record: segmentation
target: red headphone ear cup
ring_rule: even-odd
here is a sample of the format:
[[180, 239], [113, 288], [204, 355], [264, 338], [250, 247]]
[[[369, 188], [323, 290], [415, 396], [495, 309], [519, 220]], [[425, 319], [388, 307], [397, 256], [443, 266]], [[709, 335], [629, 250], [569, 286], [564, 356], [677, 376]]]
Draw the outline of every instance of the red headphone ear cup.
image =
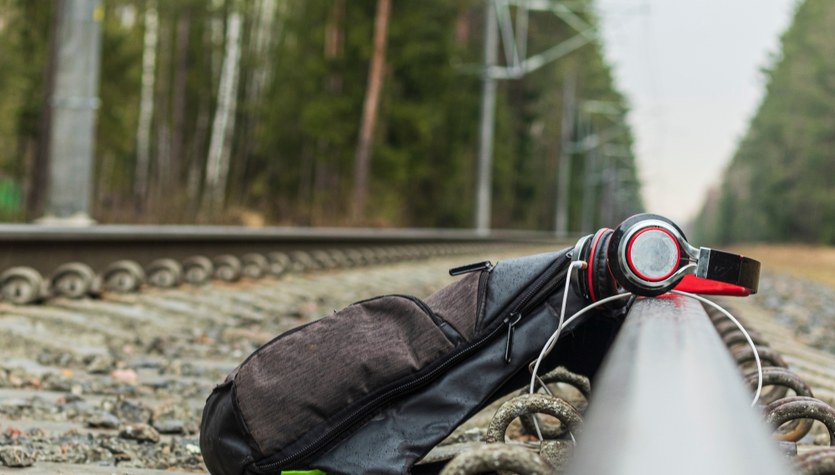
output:
[[608, 248], [613, 232], [612, 230], [607, 229], [598, 241], [593, 253], [593, 262], [589, 262], [589, 275], [591, 295], [593, 301], [597, 301], [616, 294], [617, 292], [617, 285], [608, 265]]

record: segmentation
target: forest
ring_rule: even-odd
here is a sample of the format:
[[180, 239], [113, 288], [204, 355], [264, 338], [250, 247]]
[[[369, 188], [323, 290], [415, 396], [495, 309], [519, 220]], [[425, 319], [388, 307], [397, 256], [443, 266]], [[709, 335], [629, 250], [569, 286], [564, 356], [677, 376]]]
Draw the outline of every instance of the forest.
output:
[[797, 5], [792, 23], [781, 39], [781, 49], [764, 72], [767, 85], [763, 99], [738, 147], [719, 188], [709, 195], [694, 227], [702, 231], [706, 239], [717, 242], [766, 241], [799, 241], [835, 245], [835, 2], [823, 0], [805, 0]]
[[[347, 225], [464, 228], [473, 227], [484, 51], [485, 0], [102, 0], [101, 76], [94, 162], [92, 218], [102, 223], [219, 223], [336, 226]], [[627, 118], [628, 104], [616, 85], [601, 42], [595, 40], [519, 79], [498, 81], [492, 172], [492, 227], [554, 230], [559, 156], [570, 145], [568, 230], [616, 221], [643, 208]], [[44, 214], [52, 59], [59, 0], [0, 0], [0, 220], [30, 221]], [[527, 54], [541, 52], [576, 35], [577, 30], [552, 13], [538, 12], [529, 16]], [[598, 23], [593, 0], [572, 2], [573, 16], [594, 27]], [[576, 82], [571, 128], [562, 134], [566, 78]], [[590, 130], [616, 129], [604, 146], [596, 142]], [[584, 113], [583, 104], [606, 104], [613, 114]], [[365, 102], [377, 94], [373, 117], [367, 117]], [[499, 44], [499, 62], [508, 61]], [[377, 83], [371, 78], [375, 67], [379, 70]], [[358, 156], [365, 155], [365, 173]], [[367, 203], [357, 207], [358, 195]]]

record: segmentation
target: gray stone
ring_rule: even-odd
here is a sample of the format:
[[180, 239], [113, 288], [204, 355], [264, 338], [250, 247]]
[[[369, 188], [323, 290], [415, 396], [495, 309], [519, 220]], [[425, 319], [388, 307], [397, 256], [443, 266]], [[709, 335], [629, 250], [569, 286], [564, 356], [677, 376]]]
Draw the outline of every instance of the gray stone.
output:
[[119, 434], [119, 437], [130, 440], [135, 440], [141, 442], [149, 442], [156, 443], [160, 441], [160, 435], [154, 428], [147, 424], [141, 423], [136, 423], [134, 424], [129, 424], [123, 427]]
[[190, 421], [186, 421], [179, 419], [168, 419], [164, 420], [155, 420], [153, 426], [160, 434], [191, 434], [196, 433], [198, 429], [195, 423]]
[[33, 465], [35, 461], [35, 454], [21, 446], [6, 446], [4, 447], [0, 447], [0, 462], [7, 467], [28, 467]]
[[127, 422], [138, 423], [147, 423], [151, 420], [152, 414], [152, 410], [140, 403], [135, 403], [131, 401], [122, 399], [118, 402], [115, 409], [115, 414], [123, 420]]
[[100, 411], [90, 415], [86, 421], [86, 425], [92, 428], [115, 429], [119, 427], [121, 423], [120, 419], [114, 415], [107, 412]]

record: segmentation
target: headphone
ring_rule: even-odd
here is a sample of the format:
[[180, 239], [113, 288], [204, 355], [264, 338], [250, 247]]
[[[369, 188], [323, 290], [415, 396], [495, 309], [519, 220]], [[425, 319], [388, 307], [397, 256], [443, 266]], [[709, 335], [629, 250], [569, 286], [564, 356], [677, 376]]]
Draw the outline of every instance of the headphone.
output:
[[673, 222], [661, 216], [653, 214], [639, 214], [628, 218], [614, 229], [604, 228], [579, 240], [572, 251], [572, 261], [584, 261], [587, 265], [573, 267], [575, 290], [592, 302], [617, 294], [623, 290], [642, 296], [657, 296], [674, 289], [686, 292], [704, 294], [746, 296], [757, 292], [760, 268], [758, 261], [739, 255], [703, 247], [697, 248], [688, 243], [682, 230]]

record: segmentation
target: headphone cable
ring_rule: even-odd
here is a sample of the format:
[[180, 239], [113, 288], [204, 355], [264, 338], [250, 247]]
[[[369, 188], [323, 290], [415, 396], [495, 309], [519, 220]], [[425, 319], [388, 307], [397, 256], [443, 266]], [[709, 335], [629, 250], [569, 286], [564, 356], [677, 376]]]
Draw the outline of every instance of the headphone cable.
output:
[[754, 355], [758, 375], [757, 386], [751, 405], [752, 407], [756, 405], [760, 397], [763, 384], [763, 371], [761, 361], [755, 344], [747, 331], [739, 321], [728, 311], [714, 302], [701, 296], [686, 292], [673, 290], [672, 293], [681, 295], [693, 298], [716, 309], [722, 313], [734, 323], [746, 339]]

